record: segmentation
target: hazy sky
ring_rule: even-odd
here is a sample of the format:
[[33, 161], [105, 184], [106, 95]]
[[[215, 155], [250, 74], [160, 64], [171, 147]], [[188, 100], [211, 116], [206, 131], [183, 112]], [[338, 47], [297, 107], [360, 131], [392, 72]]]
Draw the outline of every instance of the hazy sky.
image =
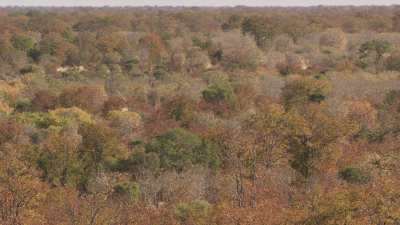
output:
[[381, 5], [400, 4], [400, 0], [0, 0], [0, 6], [16, 6], [14, 5], [23, 6], [106, 6], [142, 6], [147, 5], [152, 6], [156, 5], [161, 6], [171, 5], [176, 6], [233, 6], [237, 5], [260, 6], [299, 6], [322, 5]]

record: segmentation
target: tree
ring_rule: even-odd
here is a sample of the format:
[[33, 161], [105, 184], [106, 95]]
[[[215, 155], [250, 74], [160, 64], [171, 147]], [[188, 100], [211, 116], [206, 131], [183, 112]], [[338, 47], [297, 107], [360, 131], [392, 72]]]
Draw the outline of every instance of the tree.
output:
[[68, 49], [70, 48], [71, 44], [65, 41], [65, 40], [61, 35], [57, 33], [51, 32], [43, 37], [43, 39], [39, 42], [39, 46], [40, 54], [44, 54], [57, 57], [55, 58], [59, 63], [63, 62], [63, 60]]
[[287, 147], [286, 134], [287, 130], [286, 117], [284, 109], [281, 105], [277, 104], [270, 104], [272, 105], [263, 106], [247, 119], [244, 121], [243, 128], [243, 134], [250, 136], [247, 138], [253, 139], [253, 147], [257, 154], [256, 160], [259, 161], [260, 160], [265, 167], [268, 168], [272, 167], [278, 161], [283, 158], [283, 155]]
[[243, 23], [242, 21], [241, 29], [244, 34], [249, 34], [253, 36], [256, 43], [258, 47], [262, 48], [266, 47], [267, 41], [271, 40], [273, 35], [267, 24], [265, 19], [257, 16], [251, 16], [253, 17], [248, 17], [244, 18]]
[[133, 182], [122, 182], [124, 183], [119, 183], [114, 186], [114, 194], [124, 198], [128, 199], [128, 201], [136, 201], [139, 199], [140, 195], [140, 188], [138, 184]]
[[[41, 215], [37, 213], [41, 201], [46, 195], [48, 188], [45, 184], [40, 181], [40, 173], [32, 165], [27, 156], [32, 153], [30, 148], [18, 143], [13, 139], [21, 136], [15, 133], [7, 140], [9, 144], [5, 145], [0, 139], [0, 213], [0, 223], [7, 225], [16, 225], [40, 223]], [[1, 124], [1, 128], [3, 128], [5, 124]], [[3, 137], [6, 132], [2, 131]]]
[[330, 86], [327, 80], [319, 80], [314, 78], [306, 77], [295, 77], [287, 82], [283, 89], [282, 96], [284, 103], [286, 109], [289, 109], [304, 106], [309, 103], [320, 103], [326, 99], [328, 94], [330, 90]]
[[49, 112], [50, 117], [55, 124], [55, 125], [62, 126], [66, 125], [67, 126], [71, 124], [91, 123], [93, 122], [92, 117], [91, 115], [84, 111], [76, 107], [73, 107], [69, 108], [58, 108]]
[[139, 41], [141, 48], [141, 63], [143, 66], [143, 70], [148, 72], [149, 74], [153, 74], [153, 69], [155, 65], [160, 65], [164, 56], [166, 52], [165, 47], [163, 41], [159, 35], [155, 33], [150, 33], [144, 37]]
[[83, 176], [83, 167], [79, 153], [79, 149], [78, 147], [81, 142], [81, 136], [77, 134], [77, 128], [69, 127], [62, 132], [49, 134], [46, 140], [42, 144], [42, 151], [38, 161], [38, 166], [43, 172], [43, 178], [52, 185], [59, 186], [57, 185], [75, 187], [81, 183], [84, 178]]
[[288, 144], [286, 138], [288, 130], [284, 108], [281, 105], [273, 104], [262, 107], [243, 122], [242, 133], [241, 139], [245, 140], [242, 146], [242, 157], [244, 157], [245, 166], [248, 170], [249, 178], [251, 183], [250, 202], [250, 206], [254, 208], [257, 206], [257, 202], [259, 202], [258, 195], [258, 191], [259, 187], [258, 182], [260, 166], [268, 170], [272, 168], [275, 164], [283, 159]]
[[184, 169], [193, 165], [200, 165], [205, 167], [216, 168], [219, 164], [218, 153], [215, 145], [186, 130], [178, 128], [179, 129], [174, 129], [154, 138], [151, 142], [146, 145], [146, 152], [149, 153], [155, 152], [160, 157], [160, 167], [165, 170], [174, 169], [178, 171], [183, 171]]
[[35, 42], [31, 37], [22, 35], [15, 35], [12, 37], [12, 41], [14, 48], [15, 48], [19, 50], [28, 52], [34, 48], [36, 43]]
[[345, 101], [339, 108], [342, 114], [350, 120], [355, 126], [358, 132], [363, 132], [374, 129], [377, 127], [378, 123], [378, 111], [370, 102], [366, 101]]
[[397, 14], [392, 18], [393, 24], [393, 30], [399, 32], [400, 30], [400, 14], [398, 11]]
[[275, 50], [283, 53], [291, 51], [294, 49], [295, 45], [294, 41], [292, 37], [288, 35], [281, 35], [276, 38], [275, 37], [274, 44], [274, 48]]
[[229, 17], [228, 21], [222, 24], [221, 27], [223, 31], [228, 31], [240, 28], [242, 20], [241, 16], [234, 14]]
[[194, 72], [202, 71], [208, 69], [211, 65], [210, 59], [208, 55], [200, 49], [195, 47], [190, 49], [187, 52], [187, 59], [185, 65], [186, 70], [191, 73], [196, 73]]
[[386, 41], [375, 39], [377, 40], [368, 41], [362, 44], [359, 49], [359, 59], [361, 67], [365, 68], [369, 66], [371, 64], [373, 64], [375, 68], [375, 73], [377, 73], [383, 69], [384, 58], [385, 54], [389, 53], [390, 52], [392, 48], [392, 44]]
[[54, 94], [47, 90], [40, 90], [36, 92], [31, 102], [32, 104], [33, 109], [36, 111], [40, 111], [45, 112], [47, 111], [55, 108], [57, 104], [57, 96], [54, 95]]
[[124, 111], [110, 111], [108, 114], [108, 119], [110, 122], [110, 126], [117, 129], [119, 132], [121, 136], [126, 136], [130, 137], [133, 133], [133, 132], [137, 131], [141, 124], [141, 117], [138, 113], [134, 112]]
[[85, 166], [85, 172], [88, 178], [92, 177], [97, 174], [112, 167], [116, 163], [120, 160], [128, 158], [128, 154], [126, 148], [119, 142], [118, 137], [113, 130], [106, 126], [101, 124], [81, 124], [77, 132], [82, 136], [82, 143], [79, 150], [81, 159], [82, 159]]
[[105, 115], [109, 114], [107, 113], [114, 110], [122, 110], [123, 108], [127, 108], [127, 102], [124, 97], [118, 96], [109, 96], [107, 100], [105, 101], [103, 109], [103, 114]]
[[232, 32], [228, 32], [222, 33], [212, 40], [218, 50], [216, 50], [221, 52], [221, 60], [222, 65], [229, 69], [244, 69], [255, 70], [261, 63], [261, 53], [252, 39], [248, 36], [242, 34], [239, 32], [230, 31]]
[[233, 90], [233, 89], [229, 82], [225, 82], [221, 81], [210, 85], [207, 89], [205, 89], [202, 93], [204, 100], [210, 103], [218, 104], [222, 103], [233, 104], [235, 100], [235, 96]]
[[394, 52], [386, 59], [385, 65], [386, 63], [386, 68], [387, 70], [400, 71], [400, 52], [398, 51]]
[[292, 111], [288, 116], [290, 130], [287, 137], [288, 143], [288, 151], [291, 156], [290, 165], [294, 169], [306, 179], [306, 180], [314, 175], [322, 174], [332, 169], [341, 153], [339, 142], [348, 135], [351, 134], [352, 128], [347, 122], [335, 117], [326, 110], [326, 108], [313, 105], [311, 105], [302, 114]]
[[289, 53], [285, 55], [285, 59], [284, 61], [277, 64], [276, 66], [281, 75], [287, 75], [299, 73], [300, 74], [305, 71], [309, 68], [309, 64], [308, 60], [301, 56], [297, 54], [295, 54]]
[[199, 200], [188, 203], [182, 203], [178, 204], [175, 208], [175, 214], [181, 222], [182, 225], [206, 224], [210, 224], [211, 220], [212, 210], [212, 206], [207, 202], [202, 200]]
[[385, 135], [394, 133], [395, 134], [399, 132], [400, 128], [400, 95], [400, 91], [396, 90], [392, 90], [388, 92], [387, 92], [385, 97], [384, 100], [380, 106], [379, 116], [380, 128], [378, 133], [378, 140], [381, 140]]
[[341, 51], [345, 49], [347, 44], [347, 39], [346, 35], [343, 31], [336, 29], [329, 29], [322, 33], [322, 34], [319, 41], [320, 47], [325, 48], [329, 48], [336, 49]]
[[91, 113], [96, 113], [100, 112], [107, 98], [107, 95], [103, 87], [97, 86], [73, 86], [71, 87], [65, 88], [59, 96], [58, 100], [60, 104], [64, 107], [71, 107], [75, 106], [79, 108], [83, 109]]
[[347, 167], [338, 172], [341, 179], [348, 181], [346, 182], [358, 184], [363, 184], [368, 183], [371, 179], [370, 175], [358, 168], [351, 167]]

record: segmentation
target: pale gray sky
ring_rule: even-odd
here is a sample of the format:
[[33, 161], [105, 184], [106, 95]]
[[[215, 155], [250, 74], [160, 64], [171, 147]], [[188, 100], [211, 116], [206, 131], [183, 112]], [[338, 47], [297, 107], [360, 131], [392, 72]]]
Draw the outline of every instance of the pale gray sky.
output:
[[229, 6], [242, 5], [255, 6], [301, 6], [324, 5], [383, 5], [400, 4], [400, 0], [0, 0], [0, 6], [146, 6], [144, 5], [153, 6]]

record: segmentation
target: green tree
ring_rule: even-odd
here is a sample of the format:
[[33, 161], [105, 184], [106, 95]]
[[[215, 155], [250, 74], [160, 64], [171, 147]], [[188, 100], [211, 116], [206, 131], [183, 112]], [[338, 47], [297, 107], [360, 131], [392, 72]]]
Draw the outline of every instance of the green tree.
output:
[[341, 120], [330, 113], [325, 107], [321, 106], [311, 105], [301, 114], [295, 111], [291, 111], [287, 118], [288, 120], [289, 132], [287, 136], [288, 142], [288, 151], [291, 156], [290, 164], [292, 168], [296, 170], [303, 178], [307, 179], [314, 175], [328, 171], [335, 167], [337, 160], [341, 153], [339, 142], [351, 132], [351, 127], [348, 122]]
[[243, 20], [241, 28], [243, 33], [252, 35], [254, 38], [258, 47], [262, 48], [266, 46], [268, 40], [272, 39], [273, 35], [272, 31], [271, 31], [263, 18], [256, 16], [251, 16], [253, 17], [248, 17]]
[[376, 39], [377, 40], [368, 41], [362, 44], [359, 49], [359, 62], [361, 66], [361, 67], [365, 68], [369, 66], [371, 64], [373, 64], [375, 68], [375, 73], [377, 73], [383, 69], [384, 61], [384, 55], [390, 52], [392, 48], [392, 44], [390, 42]]
[[181, 224], [186, 225], [193, 225], [191, 224], [203, 225], [210, 224], [210, 220], [212, 212], [212, 206], [206, 201], [201, 200], [197, 200], [189, 203], [182, 203], [178, 204], [175, 208], [175, 213], [176, 217], [180, 220]]
[[139, 199], [140, 195], [140, 188], [138, 184], [133, 182], [123, 182], [115, 185], [113, 189], [115, 194], [126, 198], [130, 201], [136, 201]]
[[147, 154], [153, 152], [158, 154], [160, 159], [160, 167], [163, 169], [176, 169], [177, 171], [181, 171], [193, 165], [201, 165], [206, 167], [215, 168], [219, 165], [218, 153], [215, 145], [201, 138], [195, 134], [181, 128], [177, 128], [169, 131], [161, 135], [156, 137], [149, 143], [145, 146]]
[[288, 81], [283, 89], [282, 96], [284, 103], [286, 109], [298, 108], [304, 106], [308, 103], [320, 103], [326, 99], [331, 87], [327, 80], [321, 80], [313, 78], [307, 77], [297, 77]]
[[12, 43], [14, 47], [15, 48], [22, 51], [28, 51], [32, 50], [35, 46], [35, 42], [31, 37], [22, 35], [14, 35], [12, 38]]
[[234, 103], [235, 99], [235, 95], [232, 87], [230, 83], [228, 82], [220, 81], [210, 85], [207, 89], [205, 89], [202, 93], [204, 100], [210, 103], [217, 103], [215, 104], [221, 103], [225, 103], [230, 104]]
[[122, 146], [114, 131], [106, 126], [101, 124], [83, 124], [78, 128], [78, 133], [82, 136], [82, 140], [79, 151], [80, 157], [84, 164], [85, 173], [88, 178], [102, 171], [107, 170], [113, 168], [116, 163], [123, 159], [125, 159], [128, 157], [128, 153], [123, 145]]
[[340, 178], [350, 183], [360, 184], [364, 184], [369, 182], [371, 179], [370, 175], [364, 171], [358, 168], [351, 167], [347, 167], [347, 168], [342, 169], [339, 173]]
[[82, 162], [79, 156], [78, 145], [80, 144], [81, 138], [76, 132], [77, 131], [66, 131], [60, 133], [54, 132], [49, 135], [42, 145], [43, 145], [38, 161], [37, 160], [38, 166], [43, 172], [43, 179], [53, 185], [71, 186], [76, 187], [81, 181], [83, 173], [83, 167]]

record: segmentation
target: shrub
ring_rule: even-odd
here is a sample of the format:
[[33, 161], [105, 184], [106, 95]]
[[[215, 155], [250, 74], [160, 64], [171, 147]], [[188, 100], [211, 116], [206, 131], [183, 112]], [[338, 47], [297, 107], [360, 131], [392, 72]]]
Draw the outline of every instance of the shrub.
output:
[[230, 69], [256, 69], [261, 63], [261, 53], [253, 40], [249, 36], [245, 36], [238, 32], [229, 32], [225, 33], [222, 33], [213, 40], [215, 43], [216, 47], [221, 53], [221, 62], [224, 67]]
[[105, 101], [106, 101], [107, 97], [106, 93], [103, 87], [95, 86], [85, 86], [75, 87], [71, 87], [65, 88], [62, 92], [59, 97], [59, 102], [62, 106], [67, 108], [74, 106], [78, 107], [92, 113], [100, 112], [103, 107]]
[[386, 59], [386, 69], [390, 70], [399, 71], [400, 71], [400, 51], [398, 51], [394, 53], [390, 55], [391, 56]]
[[54, 109], [57, 103], [57, 96], [56, 96], [47, 90], [40, 90], [36, 92], [32, 100], [32, 106], [34, 110], [39, 111], [45, 112], [49, 110]]
[[199, 71], [204, 70], [210, 67], [211, 65], [210, 59], [206, 53], [204, 52], [199, 48], [194, 47], [194, 48], [189, 49], [187, 53], [187, 58], [185, 64], [186, 67], [189, 72], [195, 72]]
[[124, 183], [119, 183], [114, 186], [114, 193], [122, 197], [126, 197], [129, 201], [136, 201], [139, 199], [140, 195], [140, 188], [138, 184], [133, 182], [122, 182]]
[[390, 52], [392, 48], [392, 44], [386, 41], [380, 40], [371, 40], [373, 41], [368, 41], [362, 44], [359, 49], [359, 63], [358, 61], [359, 66], [363, 68], [368, 68], [372, 64], [375, 68], [375, 73], [377, 73], [382, 69], [384, 61], [384, 55]]
[[105, 102], [103, 108], [103, 114], [107, 115], [108, 112], [115, 110], [122, 110], [122, 109], [127, 107], [127, 103], [125, 99], [123, 97], [117, 96], [110, 96]]
[[138, 113], [134, 112], [124, 111], [110, 111], [108, 115], [108, 119], [110, 122], [111, 127], [117, 128], [120, 132], [122, 135], [126, 135], [130, 134], [135, 131], [134, 130], [140, 126], [141, 122], [141, 117]]
[[67, 124], [71, 122], [78, 123], [91, 123], [92, 121], [91, 115], [84, 111], [76, 107], [71, 107], [73, 108], [58, 108], [49, 112], [50, 116], [51, 119], [58, 125], [62, 125]]
[[141, 149], [136, 149], [132, 154], [127, 160], [121, 160], [117, 165], [116, 169], [119, 171], [128, 171], [134, 174], [140, 173], [144, 171], [146, 169], [151, 171], [155, 173], [157, 173], [160, 167], [160, 161], [159, 156], [158, 154], [153, 152], [147, 153], [146, 154], [145, 150], [140, 148]]
[[14, 48], [15, 48], [22, 51], [28, 51], [34, 48], [35, 44], [35, 42], [31, 37], [20, 35], [15, 35], [12, 37], [12, 41]]
[[263, 48], [265, 48], [269, 40], [273, 39], [273, 33], [269, 26], [268, 21], [263, 18], [259, 16], [250, 16], [252, 17], [248, 17], [244, 18], [241, 27], [242, 32], [245, 34], [249, 34], [253, 36], [256, 43], [258, 47]]
[[201, 200], [197, 200], [190, 203], [181, 203], [176, 206], [175, 210], [175, 214], [179, 220], [183, 223], [186, 223], [187, 221], [191, 221], [195, 224], [208, 224], [207, 222], [211, 215], [212, 209], [210, 204], [206, 201]]
[[293, 39], [288, 35], [281, 35], [277, 37], [274, 42], [274, 48], [276, 51], [284, 53], [285, 52], [291, 51], [294, 49], [295, 45]]
[[31, 112], [25, 112], [17, 114], [16, 115], [16, 119], [19, 123], [27, 125], [28, 124], [33, 125], [38, 128], [47, 128], [51, 125], [52, 121], [48, 114], [43, 113]]
[[367, 183], [371, 180], [371, 176], [367, 173], [358, 168], [350, 167], [348, 167], [340, 171], [339, 172], [339, 177], [347, 182], [355, 184], [363, 184]]
[[204, 100], [210, 103], [221, 103], [225, 102], [226, 103], [231, 104], [234, 102], [235, 98], [234, 92], [232, 86], [227, 82], [218, 82], [211, 85], [206, 89], [202, 92], [202, 93]]
[[341, 30], [337, 29], [328, 29], [322, 34], [320, 38], [319, 43], [321, 47], [325, 47], [332, 48], [340, 50], [344, 50], [346, 46], [347, 42], [346, 34]]
[[86, 171], [90, 173], [97, 171], [100, 169], [110, 169], [114, 168], [116, 163], [128, 157], [128, 152], [125, 145], [123, 145], [114, 130], [100, 123], [96, 124], [84, 123], [79, 126], [78, 132], [82, 137], [82, 141], [79, 147], [81, 155], [80, 153], [81, 158], [85, 161], [86, 165]]
[[196, 111], [197, 101], [193, 99], [188, 96], [183, 95], [179, 95], [173, 97], [169, 100], [165, 102], [163, 107], [167, 110], [169, 116], [175, 120], [177, 121], [188, 122], [193, 121], [194, 117]]
[[24, 99], [18, 99], [15, 103], [14, 105], [15, 111], [20, 112], [27, 112], [32, 111], [32, 102], [28, 99], [22, 98]]
[[285, 60], [284, 61], [277, 64], [276, 67], [280, 74], [282, 75], [286, 75], [298, 73], [301, 73], [309, 68], [309, 64], [307, 60], [301, 56], [296, 54], [286, 54]]
[[168, 68], [167, 68], [163, 65], [159, 65], [155, 66], [153, 73], [153, 77], [154, 75], [155, 79], [160, 80], [165, 79], [168, 75]]
[[294, 107], [301, 106], [305, 104], [310, 102], [319, 103], [325, 100], [330, 90], [330, 87], [328, 82], [324, 80], [319, 80], [312, 78], [306, 77], [304, 78], [296, 78], [288, 82], [283, 89], [282, 94], [285, 106], [288, 109]]

